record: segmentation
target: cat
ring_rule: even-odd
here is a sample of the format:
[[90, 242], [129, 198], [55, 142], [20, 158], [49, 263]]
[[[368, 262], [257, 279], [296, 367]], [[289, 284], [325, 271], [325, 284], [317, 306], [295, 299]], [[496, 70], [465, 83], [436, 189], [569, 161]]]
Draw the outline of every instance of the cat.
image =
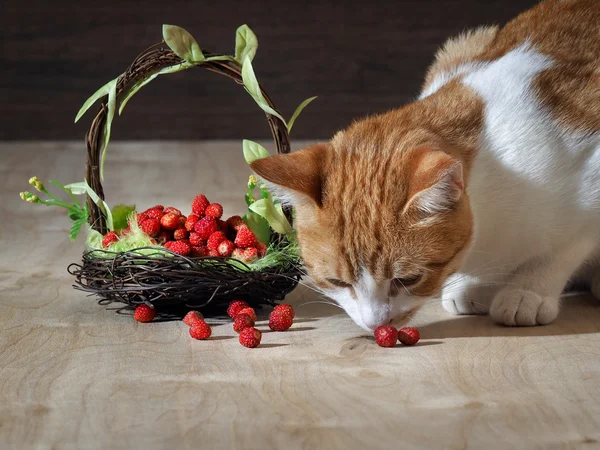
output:
[[251, 167], [282, 201], [293, 205], [296, 211], [296, 227], [303, 261], [315, 285], [344, 308], [356, 324], [368, 331], [407, 315], [430, 299], [440, 297], [445, 309], [456, 314], [489, 314], [495, 322], [511, 326], [545, 325], [554, 321], [559, 313], [561, 293], [570, 280], [586, 281], [595, 297], [600, 298], [600, 4], [595, 0], [546, 0], [502, 27], [482, 27], [450, 40], [439, 51], [429, 71], [420, 97], [414, 102], [392, 111], [356, 121], [331, 139], [285, 155], [276, 155], [253, 162]]

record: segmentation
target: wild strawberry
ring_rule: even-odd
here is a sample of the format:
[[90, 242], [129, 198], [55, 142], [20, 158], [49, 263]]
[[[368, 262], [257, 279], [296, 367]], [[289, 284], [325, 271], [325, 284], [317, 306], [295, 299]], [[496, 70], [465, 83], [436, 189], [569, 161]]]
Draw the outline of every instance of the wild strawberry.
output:
[[193, 228], [195, 224], [200, 218], [198, 215], [194, 214], [190, 214], [185, 222], [184, 226], [188, 232], [194, 231], [193, 230]]
[[293, 322], [293, 318], [288, 312], [284, 311], [272, 311], [269, 317], [269, 328], [274, 331], [284, 331], [288, 329], [292, 326]]
[[257, 259], [258, 255], [257, 249], [253, 247], [251, 247], [243, 250], [243, 261], [247, 263], [251, 263]]
[[204, 217], [197, 222], [194, 226], [194, 231], [198, 234], [201, 239], [207, 240], [212, 234], [216, 232], [218, 227], [216, 221], [213, 219], [208, 217]]
[[207, 241], [207, 247], [212, 250], [218, 250], [219, 244], [225, 240], [226, 240], [226, 236], [225, 235], [222, 231], [217, 231], [210, 235], [210, 236]]
[[242, 248], [255, 247], [258, 241], [256, 237], [252, 231], [246, 226], [241, 226], [243, 227], [239, 227], [236, 237], [234, 243], [235, 241], [236, 246]]
[[168, 207], [163, 210], [164, 215], [165, 214], [170, 213], [174, 214], [178, 217], [182, 216], [182, 214], [180, 210], [176, 208], [172, 207]]
[[387, 325], [377, 327], [374, 333], [374, 336], [377, 344], [382, 347], [392, 347], [395, 345], [398, 338], [398, 331], [395, 327]]
[[197, 245], [199, 246], [191, 246], [191, 256], [196, 257], [201, 257], [208, 256], [208, 250], [206, 246], [202, 245]]
[[200, 194], [193, 200], [192, 205], [192, 210], [193, 214], [198, 215], [196, 216], [202, 217], [205, 215], [205, 211], [207, 207], [210, 203], [206, 197], [206, 196]]
[[191, 326], [192, 326], [199, 321], [203, 321], [204, 317], [200, 312], [192, 310], [187, 313], [182, 320], [186, 325]]
[[149, 218], [147, 214], [144, 212], [136, 214], [136, 218], [138, 225], [139, 225]]
[[157, 207], [146, 210], [143, 214], [146, 214], [146, 217], [160, 220], [162, 218], [163, 214], [162, 209], [158, 209]]
[[244, 329], [250, 327], [254, 327], [255, 323], [249, 315], [245, 314], [239, 314], [234, 318], [233, 328], [235, 332], [239, 333]]
[[232, 253], [231, 257], [235, 258], [239, 260], [244, 261], [244, 249], [239, 248], [235, 248]]
[[216, 220], [221, 218], [223, 212], [223, 208], [220, 204], [216, 203], [212, 203], [207, 206], [205, 210], [205, 215], [206, 217], [210, 217]]
[[206, 245], [206, 240], [201, 238], [197, 233], [193, 232], [192, 231], [189, 235], [189, 239], [192, 246]]
[[189, 332], [190, 336], [195, 339], [200, 340], [206, 340], [211, 336], [212, 332], [211, 328], [205, 321], [201, 320], [196, 322], [190, 327]]
[[130, 226], [127, 226], [127, 227], [121, 230], [120, 233], [121, 236], [125, 236], [131, 233], [131, 229]]
[[183, 241], [170, 241], [165, 243], [163, 246], [172, 252], [184, 256], [190, 254], [191, 250], [190, 245], [182, 240]]
[[160, 220], [160, 223], [163, 228], [167, 230], [174, 230], [178, 227], [179, 223], [178, 218], [175, 214], [171, 213], [165, 213]]
[[137, 306], [134, 312], [134, 318], [136, 321], [145, 323], [147, 322], [151, 322], [155, 316], [155, 309], [147, 304], [141, 304]]
[[246, 222], [239, 216], [232, 216], [226, 220], [228, 227], [236, 231], [238, 231], [240, 226], [247, 226]]
[[118, 241], [119, 239], [117, 235], [114, 231], [109, 231], [111, 232], [106, 233], [103, 238], [102, 241], [102, 246], [103, 248], [107, 248], [113, 243]]
[[273, 312], [284, 312], [289, 314], [292, 318], [292, 320], [295, 316], [295, 312], [292, 306], [288, 304], [279, 304], [274, 307]]
[[249, 327], [242, 330], [239, 335], [239, 343], [246, 347], [251, 348], [257, 347], [260, 343], [262, 335], [260, 331], [253, 327]]
[[178, 228], [185, 228], [185, 224], [187, 220], [187, 217], [183, 215], [178, 218]]
[[141, 223], [140, 228], [149, 236], [154, 237], [158, 236], [161, 230], [161, 225], [159, 219], [150, 218]]
[[167, 242], [172, 240], [174, 238], [173, 237], [172, 233], [166, 230], [162, 230], [156, 237], [157, 242], [163, 245]]
[[175, 230], [173, 235], [175, 240], [182, 240], [187, 239], [189, 235], [188, 231], [184, 228], [180, 228]]
[[227, 310], [227, 314], [232, 318], [235, 318], [239, 313], [242, 309], [249, 307], [249, 304], [243, 300], [234, 300], [230, 302], [230, 303]]
[[406, 327], [400, 329], [398, 333], [398, 339], [402, 344], [407, 345], [413, 345], [417, 343], [420, 339], [420, 335], [419, 331], [415, 328], [411, 327]]
[[218, 251], [219, 250], [214, 250], [208, 249], [208, 256], [213, 257], [219, 257], [220, 255]]
[[216, 221], [217, 222], [219, 230], [225, 233], [227, 233], [229, 227], [228, 226], [227, 222], [224, 221], [220, 219]]
[[238, 314], [245, 314], [249, 315], [252, 319], [254, 321], [258, 320], [254, 309], [250, 307], [245, 307], [238, 312]]
[[218, 252], [220, 256], [227, 257], [231, 256], [232, 253], [235, 248], [235, 244], [232, 242], [226, 239], [219, 244], [218, 248]]
[[165, 208], [164, 206], [159, 204], [160, 205], [156, 205], [151, 208], [148, 209], [158, 210], [162, 212], [162, 210], [163, 212]]
[[267, 251], [267, 247], [264, 243], [260, 242], [257, 242], [256, 246], [257, 252], [257, 256], [260, 258], [264, 257], [266, 255]]

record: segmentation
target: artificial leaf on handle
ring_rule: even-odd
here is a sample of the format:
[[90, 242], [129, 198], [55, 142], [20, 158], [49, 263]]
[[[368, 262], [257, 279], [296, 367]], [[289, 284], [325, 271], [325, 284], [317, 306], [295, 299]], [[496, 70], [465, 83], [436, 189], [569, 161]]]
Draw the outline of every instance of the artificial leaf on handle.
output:
[[114, 83], [115, 87], [118, 80], [118, 77], [107, 83], [99, 89], [86, 100], [78, 112], [74, 121], [76, 124], [79, 120], [96, 101], [105, 96], [109, 94], [110, 89], [111, 89]]
[[255, 161], [259, 159], [265, 158], [270, 156], [270, 153], [262, 146], [256, 142], [244, 139], [242, 144], [244, 157], [247, 163], [250, 164]]
[[261, 199], [254, 202], [248, 209], [264, 218], [268, 222], [272, 229], [278, 233], [287, 235], [292, 233], [292, 228], [289, 222], [283, 213], [282, 208], [277, 208], [271, 199]]
[[314, 96], [305, 100], [298, 106], [287, 124], [287, 127], [288, 133], [291, 133], [292, 128], [296, 120], [305, 107], [318, 97]]
[[258, 47], [258, 43], [256, 35], [253, 32], [245, 23], [237, 29], [236, 32], [235, 59], [241, 66], [247, 56], [250, 61], [253, 60]]
[[87, 182], [87, 180], [82, 181], [84, 182], [72, 183], [64, 187], [69, 189], [76, 195], [82, 195], [87, 194], [94, 202], [100, 209], [103, 213], [106, 219], [106, 224], [108, 229], [112, 231], [114, 230], [113, 220], [111, 210], [104, 200], [100, 199], [100, 198]]
[[251, 61], [248, 54], [243, 61], [242, 70], [242, 77], [244, 86], [260, 108], [267, 113], [280, 119], [285, 124], [287, 123], [282, 116], [268, 104], [262, 92], [253, 69]]
[[166, 43], [179, 57], [192, 64], [201, 62], [205, 60], [205, 58], [198, 44], [191, 34], [184, 29], [178, 26], [163, 24], [163, 38]]

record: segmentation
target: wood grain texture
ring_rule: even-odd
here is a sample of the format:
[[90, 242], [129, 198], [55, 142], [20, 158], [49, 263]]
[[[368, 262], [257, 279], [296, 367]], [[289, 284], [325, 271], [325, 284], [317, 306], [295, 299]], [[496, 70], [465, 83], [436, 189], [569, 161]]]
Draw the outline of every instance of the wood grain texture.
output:
[[[449, 37], [471, 27], [484, 24], [503, 24], [519, 12], [533, 5], [536, 0], [423, 0], [419, 1], [355, 0], [326, 2], [313, 0], [294, 2], [275, 0], [247, 1], [187, 1], [129, 0], [101, 2], [67, 0], [59, 2], [8, 0], [3, 3], [0, 19], [0, 38], [2, 45], [0, 80], [0, 116], [2, 120], [0, 139], [79, 139], [86, 133], [85, 121], [75, 127], [72, 123], [76, 112], [85, 99], [105, 83], [125, 70], [139, 52], [161, 39], [161, 23], [173, 23], [187, 28], [204, 48], [225, 53], [233, 51], [235, 28], [247, 22], [258, 35], [260, 46], [255, 65], [257, 74], [276, 104], [287, 118], [303, 99], [315, 95], [320, 97], [303, 115], [294, 131], [295, 137], [328, 137], [355, 118], [397, 107], [415, 97], [436, 49]], [[194, 70], [156, 80], [129, 103], [123, 117], [116, 119], [114, 139], [178, 139], [268, 137], [268, 129], [252, 99], [230, 81], [202, 71]]]
[[[250, 350], [239, 345], [229, 323], [214, 325], [214, 339], [204, 342], [190, 340], [185, 325], [177, 322], [138, 324], [131, 318], [105, 309], [72, 288], [66, 265], [79, 259], [82, 242], [72, 244], [67, 240], [68, 223], [61, 211], [21, 202], [17, 195], [31, 175], [68, 181], [82, 177], [83, 147], [81, 143], [0, 143], [0, 351], [0, 447], [4, 449], [196, 449], [388, 449], [392, 448], [463, 449], [591, 449], [600, 446], [600, 310], [598, 302], [586, 296], [568, 297], [557, 323], [544, 327], [515, 329], [493, 325], [487, 317], [452, 317], [435, 302], [428, 304], [409, 323], [420, 327], [423, 338], [418, 346], [381, 349], [339, 310], [321, 303], [311, 291], [301, 287], [289, 298], [298, 311], [295, 326], [286, 333], [264, 333], [262, 347]], [[107, 163], [107, 201], [137, 202], [142, 207], [159, 203], [184, 207], [198, 190], [223, 202], [227, 213], [240, 213], [243, 208], [242, 193], [248, 170], [242, 158], [239, 142], [187, 143], [142, 143], [113, 143]], [[259, 327], [266, 330], [263, 314]]]

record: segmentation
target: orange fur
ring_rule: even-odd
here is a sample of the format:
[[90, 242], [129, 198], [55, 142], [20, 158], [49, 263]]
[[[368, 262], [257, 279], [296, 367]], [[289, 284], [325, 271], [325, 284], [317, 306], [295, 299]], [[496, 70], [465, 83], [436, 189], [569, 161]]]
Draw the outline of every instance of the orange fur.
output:
[[[461, 163], [464, 174], [464, 180], [468, 180], [482, 130], [484, 105], [480, 98], [456, 79], [443, 86], [435, 94], [396, 110], [359, 121], [334, 136], [330, 144], [320, 144], [287, 156], [278, 156], [254, 162], [252, 167], [260, 177], [313, 202], [296, 202], [297, 230], [303, 258], [317, 285], [330, 288], [340, 281], [351, 285], [357, 280], [361, 267], [366, 267], [377, 281], [406, 276], [424, 270], [424, 278], [410, 292], [417, 296], [430, 296], [439, 292], [444, 280], [457, 269], [472, 237], [472, 218], [468, 197], [468, 181], [456, 180], [463, 193], [450, 209], [441, 214], [429, 217], [410, 205], [413, 198], [440, 181], [448, 167]], [[536, 81], [538, 95], [551, 112], [566, 125], [576, 129], [597, 131], [600, 127], [600, 9], [596, 0], [548, 0], [518, 17], [502, 29], [482, 28], [451, 41], [440, 51], [426, 78], [426, 87], [440, 73], [467, 62], [494, 60], [527, 41], [563, 64], [541, 74]]]

